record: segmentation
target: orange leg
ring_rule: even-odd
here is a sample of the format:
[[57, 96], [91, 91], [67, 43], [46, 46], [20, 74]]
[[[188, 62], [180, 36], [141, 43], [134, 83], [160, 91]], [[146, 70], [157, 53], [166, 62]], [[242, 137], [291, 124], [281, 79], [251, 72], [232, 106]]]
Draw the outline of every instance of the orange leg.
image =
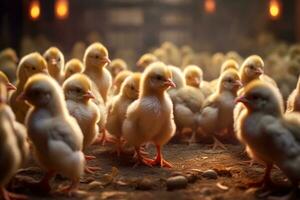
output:
[[19, 200], [27, 200], [28, 198], [27, 196], [13, 193], [9, 192], [3, 187], [1, 187], [0, 190], [0, 198], [6, 200], [12, 200], [10, 199]]
[[173, 166], [170, 163], [163, 159], [163, 156], [161, 151], [161, 147], [160, 145], [156, 145], [157, 154], [156, 159], [152, 161], [151, 165], [155, 166], [156, 165], [160, 166], [161, 167], [171, 168]]
[[101, 168], [99, 167], [97, 167], [85, 166], [84, 172], [88, 174], [93, 174], [97, 171], [101, 170]]
[[110, 137], [108, 137], [105, 129], [104, 129], [100, 131], [102, 133], [101, 136], [100, 136], [95, 140], [93, 144], [98, 144], [105, 145], [106, 142], [114, 143], [114, 140]]
[[152, 167], [152, 164], [150, 164], [154, 161], [152, 159], [146, 158], [143, 152], [141, 152], [141, 150], [139, 146], [138, 146], [136, 147], [135, 148], [136, 155], [137, 161], [137, 163], [133, 166], [135, 167], [140, 164], [142, 164]]

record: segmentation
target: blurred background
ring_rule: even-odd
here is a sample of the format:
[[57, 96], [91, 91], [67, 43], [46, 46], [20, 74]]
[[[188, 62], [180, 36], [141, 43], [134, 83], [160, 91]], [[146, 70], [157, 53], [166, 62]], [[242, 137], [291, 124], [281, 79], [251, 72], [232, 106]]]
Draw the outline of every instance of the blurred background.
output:
[[11, 47], [15, 49], [20, 56], [33, 51], [44, 52], [49, 46], [54, 45], [61, 49], [67, 58], [82, 56], [75, 54], [93, 42], [99, 41], [106, 45], [112, 58], [119, 57], [125, 59], [129, 64], [133, 64], [142, 54], [158, 46], [165, 41], [172, 41], [176, 46], [188, 45], [197, 51], [216, 52], [224, 52], [235, 50], [244, 56], [254, 53], [264, 54], [266, 48], [272, 48], [272, 44], [279, 44], [294, 43], [300, 40], [300, 0], [241, 0], [237, 1], [229, 0], [83, 0], [0, 0], [0, 49]]

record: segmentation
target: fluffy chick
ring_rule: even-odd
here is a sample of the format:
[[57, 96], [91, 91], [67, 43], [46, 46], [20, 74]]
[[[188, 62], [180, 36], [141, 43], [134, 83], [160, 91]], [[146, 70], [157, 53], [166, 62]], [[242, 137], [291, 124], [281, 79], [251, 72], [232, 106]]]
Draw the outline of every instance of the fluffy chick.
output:
[[132, 74], [132, 72], [127, 70], [125, 70], [121, 72], [115, 77], [113, 84], [113, 95], [115, 95], [119, 94], [121, 87], [122, 84], [126, 78]]
[[122, 131], [122, 127], [125, 117], [128, 106], [135, 100], [138, 98], [139, 93], [139, 89], [141, 74], [139, 73], [133, 73], [126, 78], [121, 87], [121, 90], [119, 94], [113, 98], [113, 99], [109, 105], [108, 110], [108, 114], [106, 126], [107, 131], [113, 136], [115, 137], [117, 146], [117, 150], [118, 156], [122, 150], [122, 146], [121, 141], [123, 133]]
[[183, 71], [187, 86], [188, 85], [196, 88], [200, 88], [200, 85], [202, 81], [203, 77], [203, 72], [201, 68], [196, 65], [189, 65], [185, 67], [184, 71]]
[[118, 74], [123, 71], [126, 70], [127, 70], [127, 63], [122, 59], [116, 59], [112, 60], [112, 61], [108, 67], [108, 69], [110, 72], [113, 78], [115, 78], [117, 75]]
[[51, 48], [47, 49], [43, 55], [47, 63], [49, 74], [56, 80], [60, 83], [64, 82], [63, 81], [64, 62], [64, 56], [63, 54], [58, 48], [54, 47], [49, 47]]
[[225, 149], [225, 147], [216, 137], [218, 136], [222, 138], [230, 138], [231, 140], [234, 135], [233, 132], [233, 111], [235, 104], [234, 100], [236, 99], [238, 89], [242, 86], [239, 75], [237, 70], [232, 69], [227, 69], [220, 77], [218, 83], [218, 88], [216, 92], [210, 96], [206, 100], [203, 106], [201, 113], [197, 118], [197, 124], [200, 129], [202, 134], [208, 135], [214, 139], [213, 149], [219, 146]]
[[[159, 165], [163, 167], [172, 167], [169, 163], [163, 159], [161, 147], [171, 139], [175, 132], [175, 124], [173, 118], [173, 106], [170, 98], [166, 91], [169, 87], [175, 87], [175, 85], [171, 79], [172, 78], [172, 74], [169, 68], [164, 64], [160, 62], [156, 62], [148, 66], [143, 74], [141, 81], [140, 92], [139, 98], [130, 105], [127, 110], [126, 117], [123, 124], [122, 131], [125, 139], [129, 144], [134, 146], [136, 150], [137, 156], [140, 162], [149, 165]], [[155, 160], [146, 159], [140, 152], [140, 146], [148, 142], [152, 142], [156, 145], [157, 155]]]
[[300, 78], [299, 76], [296, 88], [294, 89], [288, 98], [287, 103], [287, 107], [286, 112], [290, 113], [291, 112], [300, 112]]
[[6, 48], [0, 52], [0, 70], [3, 71], [10, 81], [11, 82], [15, 83], [16, 79], [17, 64], [19, 59], [18, 58], [16, 53], [13, 49], [9, 48]]
[[147, 67], [148, 66], [152, 63], [158, 61], [157, 57], [150, 53], [145, 53], [147, 54], [142, 55], [137, 62], [136, 65], [139, 71], [144, 71]]
[[85, 70], [84, 73], [89, 76], [90, 79], [93, 80], [97, 87], [105, 103], [107, 99], [108, 92], [112, 85], [112, 78], [110, 72], [104, 67], [111, 62], [109, 58], [109, 55], [107, 50], [105, 46], [104, 46], [100, 43], [93, 43], [87, 48], [85, 52], [83, 61], [85, 66]]
[[68, 61], [65, 66], [64, 71], [64, 78], [65, 80], [71, 76], [72, 75], [76, 73], [82, 73], [84, 70], [84, 66], [82, 62], [78, 59], [72, 59]]
[[44, 58], [38, 53], [30, 53], [22, 58], [18, 66], [17, 75], [17, 82], [16, 84], [17, 90], [13, 92], [11, 97], [10, 100], [10, 104], [16, 116], [17, 121], [24, 123], [24, 120], [29, 107], [25, 102], [21, 101], [17, 101], [17, 97], [23, 90], [23, 88], [25, 84], [29, 77], [37, 73], [41, 73], [48, 74], [47, 65], [47, 64]]
[[237, 134], [240, 141], [247, 146], [246, 150], [251, 158], [265, 163], [267, 168], [266, 169], [264, 179], [258, 184], [260, 185], [270, 183], [271, 179], [270, 174], [273, 165], [277, 165], [286, 175], [290, 180], [296, 189], [299, 183], [300, 177], [299, 169], [300, 163], [299, 154], [300, 156], [300, 151], [299, 134], [300, 128], [299, 113], [291, 113], [283, 116], [283, 110], [281, 105], [283, 100], [278, 90], [270, 84], [260, 81], [256, 81], [249, 84], [245, 89], [241, 97], [239, 97], [236, 101], [244, 104], [247, 108], [247, 112], [243, 112], [238, 125], [238, 130]]
[[220, 74], [221, 74], [225, 71], [229, 69], [239, 70], [239, 64], [233, 59], [228, 59], [224, 62], [223, 63], [221, 67]]
[[175, 96], [177, 91], [182, 88], [186, 86], [186, 82], [182, 72], [180, 68], [177, 67], [172, 65], [168, 65], [168, 66], [170, 69], [172, 73], [172, 80], [175, 84], [176, 86], [177, 87], [168, 89], [168, 92], [173, 102], [173, 97]]
[[63, 91], [55, 80], [49, 76], [38, 74], [31, 77], [27, 82], [19, 98], [27, 101], [32, 106], [26, 117], [26, 125], [28, 129], [28, 135], [32, 143], [35, 155], [36, 158], [43, 169], [48, 172], [38, 185], [49, 193], [50, 189], [49, 181], [57, 172], [71, 179], [72, 183], [69, 187], [59, 189], [62, 192], [67, 192], [69, 195], [76, 190], [81, 176], [83, 174], [85, 162], [84, 156], [82, 152], [83, 135], [79, 126], [76, 121], [68, 112], [64, 98]]

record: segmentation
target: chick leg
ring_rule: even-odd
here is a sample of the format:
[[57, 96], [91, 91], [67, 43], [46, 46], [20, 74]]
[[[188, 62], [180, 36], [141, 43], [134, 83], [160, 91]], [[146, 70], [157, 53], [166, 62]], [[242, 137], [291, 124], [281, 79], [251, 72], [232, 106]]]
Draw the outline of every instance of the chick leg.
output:
[[212, 149], [214, 150], [218, 148], [219, 147], [224, 150], [227, 150], [226, 146], [221, 142], [214, 136], [213, 135], [213, 139], [214, 141]]
[[101, 170], [101, 168], [99, 167], [97, 167], [85, 166], [84, 172], [88, 174], [93, 174], [97, 171]]
[[6, 200], [12, 200], [10, 199], [19, 200], [27, 200], [28, 198], [27, 196], [13, 193], [9, 192], [3, 187], [1, 187], [0, 190], [0, 198]]
[[145, 157], [145, 156], [141, 151], [140, 147], [138, 146], [135, 147], [137, 162], [134, 166], [135, 167], [140, 164], [144, 164], [148, 166], [152, 167], [151, 162], [152, 164], [153, 160]]
[[258, 187], [267, 186], [271, 184], [272, 184], [271, 176], [269, 175], [271, 175], [271, 171], [273, 166], [273, 164], [267, 164], [266, 167], [265, 173], [262, 180], [257, 182], [249, 183], [248, 186], [253, 187]]
[[63, 186], [57, 190], [60, 193], [64, 193], [68, 195], [70, 197], [77, 191], [79, 183], [79, 179], [75, 179], [71, 181], [73, 182], [68, 186]]
[[160, 145], [156, 145], [157, 154], [156, 159], [152, 161], [151, 165], [154, 165], [152, 166], [158, 165], [162, 167], [170, 168], [173, 166], [170, 163], [163, 159], [163, 156], [161, 151], [161, 147]]
[[113, 139], [112, 139], [109, 137], [108, 137], [105, 129], [102, 129], [100, 132], [102, 133], [101, 136], [96, 139], [93, 144], [98, 144], [105, 145], [106, 141], [107, 142], [113, 143]]

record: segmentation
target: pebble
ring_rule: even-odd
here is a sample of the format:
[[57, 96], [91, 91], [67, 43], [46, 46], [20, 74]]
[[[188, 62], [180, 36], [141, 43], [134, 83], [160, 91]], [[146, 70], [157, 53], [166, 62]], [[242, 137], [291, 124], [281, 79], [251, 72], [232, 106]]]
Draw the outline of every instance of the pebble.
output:
[[168, 190], [181, 189], [186, 187], [188, 183], [188, 181], [186, 177], [179, 175], [181, 176], [177, 176], [168, 178], [166, 184], [167, 182], [167, 188]]
[[138, 182], [136, 188], [136, 189], [141, 190], [149, 190], [153, 189], [155, 185], [154, 181], [151, 180], [147, 178], [144, 178], [139, 181]]
[[207, 170], [202, 173], [202, 177], [209, 179], [217, 179], [218, 177], [218, 175], [216, 171], [210, 169], [208, 170]]

